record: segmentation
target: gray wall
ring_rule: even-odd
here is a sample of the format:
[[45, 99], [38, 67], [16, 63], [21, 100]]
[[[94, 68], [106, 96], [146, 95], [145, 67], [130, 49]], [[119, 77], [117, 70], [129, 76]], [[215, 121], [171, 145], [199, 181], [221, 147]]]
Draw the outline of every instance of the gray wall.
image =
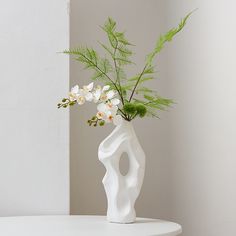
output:
[[[180, 18], [193, 9], [198, 8], [181, 34], [177, 36], [173, 42], [167, 46], [158, 59], [158, 78], [153, 85], [157, 88], [161, 95], [172, 97], [178, 103], [168, 112], [161, 115], [161, 120], [135, 120], [136, 131], [147, 155], [147, 166], [144, 184], [141, 195], [137, 203], [137, 212], [139, 216], [153, 217], [167, 219], [181, 223], [184, 229], [183, 236], [207, 236], [236, 235], [235, 217], [236, 207], [236, 189], [235, 185], [236, 175], [236, 145], [235, 141], [236, 133], [235, 120], [236, 116], [235, 47], [236, 37], [235, 26], [236, 18], [234, 11], [236, 5], [234, 1], [222, 1], [201, 0], [187, 1], [182, 0], [172, 1], [157, 0], [153, 1], [127, 1], [103, 0], [99, 1], [85, 0], [71, 1], [71, 47], [79, 44], [96, 45], [98, 39], [103, 41], [104, 37], [99, 27], [109, 14], [117, 20], [121, 29], [126, 28], [128, 37], [137, 45], [137, 52], [134, 58], [138, 67], [127, 70], [130, 74], [136, 72], [141, 66], [145, 55], [152, 48], [159, 33], [164, 32], [177, 24]], [[90, 128], [86, 126], [85, 122], [94, 112], [95, 107], [71, 109], [71, 213], [86, 214], [104, 214], [106, 205], [105, 195], [101, 181], [104, 174], [104, 169], [97, 159], [97, 148], [101, 140], [111, 131], [113, 127], [99, 128]], [[90, 74], [82, 70], [80, 66], [75, 62], [71, 60], [71, 85], [78, 83], [87, 83]]]
[[1, 2], [0, 13], [0, 56], [1, 66], [0, 73], [1, 77], [0, 82], [0, 196], [0, 216], [44, 214], [69, 214], [69, 153], [68, 142], [69, 136], [68, 111], [58, 111], [56, 105], [61, 97], [68, 93], [69, 77], [69, 62], [67, 57], [56, 53], [69, 46], [69, 20], [66, 0], [37, 1], [25, 0], [10, 0]]

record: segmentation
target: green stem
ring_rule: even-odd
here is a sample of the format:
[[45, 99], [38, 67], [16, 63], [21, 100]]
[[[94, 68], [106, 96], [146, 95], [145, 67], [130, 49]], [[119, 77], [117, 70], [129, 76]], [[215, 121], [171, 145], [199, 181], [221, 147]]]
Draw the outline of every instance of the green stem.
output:
[[119, 45], [117, 45], [114, 50], [114, 55], [113, 59], [116, 72], [116, 78], [118, 83], [119, 89], [120, 87], [121, 101], [124, 106], [124, 98], [123, 97], [121, 85], [119, 75], [117, 64], [116, 59], [116, 54], [117, 46]]
[[138, 114], [137, 112], [129, 119], [133, 120]]
[[131, 102], [132, 98], [137, 87], [139, 83], [139, 82], [143, 75], [145, 71], [148, 64], [147, 63], [144, 67], [137, 80], [133, 90], [132, 91], [131, 95], [129, 99], [129, 102]]
[[121, 101], [124, 106], [124, 100], [123, 96], [122, 91], [120, 80], [118, 69], [117, 64], [116, 58], [116, 54], [117, 48], [119, 43], [116, 37], [115, 36], [116, 41], [116, 45], [114, 49], [114, 52], [112, 58], [114, 63], [116, 74], [116, 82], [118, 82], [118, 85], [120, 89]]
[[125, 113], [119, 108], [118, 109], [120, 113], [121, 113], [123, 118], [126, 119], [127, 119], [127, 117]]
[[107, 77], [107, 78], [114, 86], [119, 94], [119, 95], [122, 100], [122, 96], [118, 88], [113, 80], [103, 71], [96, 65], [98, 64], [96, 64], [84, 55], [83, 54], [79, 54], [86, 59], [88, 61], [99, 71], [106, 77]]

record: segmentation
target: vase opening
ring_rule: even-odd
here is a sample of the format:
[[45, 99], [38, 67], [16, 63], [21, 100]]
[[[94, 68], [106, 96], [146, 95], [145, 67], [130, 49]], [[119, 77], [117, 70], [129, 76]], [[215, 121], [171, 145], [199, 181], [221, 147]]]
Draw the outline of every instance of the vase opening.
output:
[[121, 155], [119, 163], [119, 169], [122, 176], [126, 176], [128, 174], [129, 170], [129, 163], [130, 165], [129, 160], [129, 158], [127, 153], [125, 152]]

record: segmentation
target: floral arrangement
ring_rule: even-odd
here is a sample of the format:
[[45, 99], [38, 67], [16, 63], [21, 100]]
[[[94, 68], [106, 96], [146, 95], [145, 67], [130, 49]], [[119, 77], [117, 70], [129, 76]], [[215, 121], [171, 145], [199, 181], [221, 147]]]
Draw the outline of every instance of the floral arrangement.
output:
[[[138, 117], [144, 118], [145, 116], [158, 117], [157, 111], [164, 110], [172, 104], [173, 100], [165, 98], [159, 96], [155, 90], [145, 86], [145, 82], [149, 81], [154, 79], [155, 72], [153, 64], [153, 60], [162, 49], [165, 43], [171, 41], [174, 36], [183, 29], [190, 14], [182, 19], [177, 27], [170, 30], [165, 34], [160, 36], [153, 51], [147, 55], [143, 69], [138, 74], [128, 79], [123, 68], [128, 65], [134, 64], [130, 59], [133, 53], [130, 48], [134, 46], [126, 38], [124, 32], [117, 31], [116, 26], [116, 22], [110, 17], [101, 28], [105, 31], [108, 39], [109, 45], [99, 43], [104, 49], [106, 53], [105, 57], [101, 57], [93, 48], [81, 47], [64, 51], [64, 53], [74, 56], [74, 59], [85, 65], [85, 68], [93, 71], [92, 82], [85, 86], [81, 87], [75, 85], [71, 90], [67, 98], [63, 98], [61, 102], [58, 104], [58, 108], [64, 108], [75, 105], [82, 105], [86, 102], [93, 102], [97, 104], [97, 112], [92, 118], [87, 121], [90, 126], [102, 125], [113, 122], [116, 126], [123, 120], [130, 121]], [[102, 85], [94, 85], [95, 81], [99, 81]]]

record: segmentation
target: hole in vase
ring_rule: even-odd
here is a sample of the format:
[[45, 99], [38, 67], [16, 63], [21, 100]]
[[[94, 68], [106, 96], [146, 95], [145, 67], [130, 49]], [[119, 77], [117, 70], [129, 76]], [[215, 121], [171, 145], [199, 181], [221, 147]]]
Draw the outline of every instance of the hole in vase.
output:
[[120, 158], [119, 167], [121, 175], [126, 176], [128, 174], [129, 170], [129, 158], [127, 153], [123, 153]]

